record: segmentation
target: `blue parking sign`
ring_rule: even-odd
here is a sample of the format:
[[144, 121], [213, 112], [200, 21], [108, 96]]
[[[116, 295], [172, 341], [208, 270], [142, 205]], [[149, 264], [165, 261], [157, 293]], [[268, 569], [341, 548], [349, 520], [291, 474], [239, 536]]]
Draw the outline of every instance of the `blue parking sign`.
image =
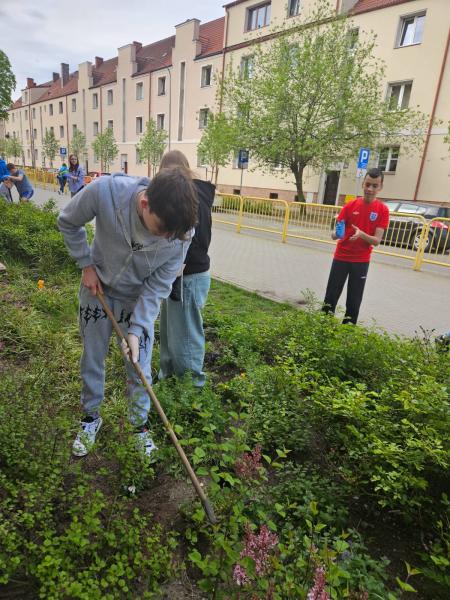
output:
[[360, 169], [366, 169], [369, 161], [370, 155], [370, 149], [366, 148], [361, 148], [359, 152], [357, 168]]
[[67, 154], [67, 148], [65, 147], [60, 147], [60, 155], [62, 156], [66, 156]]
[[242, 169], [246, 169], [248, 168], [249, 156], [249, 152], [246, 150], [240, 150], [238, 156], [238, 168]]

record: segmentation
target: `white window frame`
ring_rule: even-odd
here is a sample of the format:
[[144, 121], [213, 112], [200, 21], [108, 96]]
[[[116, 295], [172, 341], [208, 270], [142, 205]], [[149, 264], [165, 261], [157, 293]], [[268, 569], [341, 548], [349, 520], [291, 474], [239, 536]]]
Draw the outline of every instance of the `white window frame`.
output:
[[98, 104], [99, 106], [98, 99], [98, 93], [93, 93], [92, 98], [92, 108], [94, 109], [98, 109]]
[[64, 138], [64, 127], [65, 126], [61, 125], [59, 127], [59, 137], [60, 139]]
[[72, 136], [74, 136], [77, 130], [77, 126], [78, 125], [74, 124], [72, 126]]
[[98, 135], [99, 131], [99, 122], [93, 122], [93, 135], [96, 136]]
[[[211, 65], [206, 65], [202, 67], [201, 74], [201, 87], [203, 88], [207, 87], [211, 87], [212, 83], [212, 73], [213, 73], [212, 69], [212, 65], [210, 64]], [[206, 73], [208, 73], [209, 71], [209, 82], [207, 83], [205, 82], [206, 78]]]
[[136, 147], [136, 155], [135, 159], [136, 165], [141, 165], [143, 161], [142, 160], [139, 153], [138, 149]]
[[160, 76], [159, 78], [158, 76], [157, 87], [157, 95], [160, 96], [165, 96], [166, 94], [166, 76]]
[[240, 64], [240, 73], [241, 77], [247, 79], [251, 79], [253, 75], [254, 61], [254, 55], [245, 55], [241, 57]]
[[136, 83], [136, 100], [141, 101], [139, 100], [144, 100], [144, 84], [143, 82], [140, 82]]
[[302, 0], [289, 0], [287, 10], [287, 14], [288, 18], [298, 16], [300, 13]]
[[[393, 174], [397, 172], [399, 158], [400, 156], [400, 146], [395, 146], [384, 147], [380, 151], [378, 159], [378, 167], [385, 173], [391, 173]], [[380, 164], [382, 152], [386, 150], [388, 151], [386, 162], [386, 166], [383, 170]], [[397, 153], [397, 156], [395, 157], [392, 156], [394, 149]], [[392, 169], [392, 162], [395, 161], [395, 169]]]
[[63, 114], [64, 110], [63, 102], [61, 101], [59, 101], [59, 111], [58, 109], [59, 114]]
[[165, 113], [159, 113], [157, 114], [156, 125], [158, 130], [164, 130], [165, 128]]
[[32, 109], [32, 119], [35, 119], [36, 117], [36, 109], [34, 106]]
[[107, 92], [107, 105], [109, 106], [113, 105], [114, 101], [113, 89], [108, 89]]
[[199, 109], [199, 129], [204, 129], [207, 127], [210, 110], [207, 106], [203, 108]]
[[[256, 31], [265, 27], [269, 25], [271, 21], [271, 1], [267, 2], [264, 2], [247, 8], [246, 15], [245, 31]], [[258, 25], [259, 18], [258, 13], [263, 10], [264, 12], [264, 22], [262, 25]], [[254, 13], [256, 16], [254, 26], [252, 24]]]
[[[143, 133], [144, 127], [143, 117], [141, 116], [137, 116], [136, 119], [136, 134], [139, 135]], [[139, 124], [139, 128], [138, 126]]]
[[387, 95], [386, 98], [389, 104], [391, 102], [392, 92], [394, 87], [400, 87], [400, 91], [397, 104], [394, 108], [398, 110], [403, 110], [409, 107], [410, 98], [408, 101], [408, 106], [402, 107], [403, 100], [405, 92], [405, 86], [411, 86], [410, 95], [411, 98], [413, 80], [405, 80], [407, 81], [393, 82], [388, 83]]
[[72, 112], [76, 112], [76, 100], [77, 99], [73, 98], [71, 100], [71, 108]]
[[51, 102], [49, 105], [49, 116], [53, 116], [53, 105]]
[[[395, 47], [398, 48], [402, 48], [411, 46], [421, 44], [423, 39], [423, 31], [424, 27], [423, 25], [421, 37], [419, 41], [415, 41], [416, 32], [417, 28], [417, 20], [423, 17], [424, 21], [426, 16], [426, 11], [422, 11], [420, 12], [402, 16], [400, 18]], [[401, 44], [406, 22], [411, 20], [412, 18], [413, 20], [414, 29], [413, 34], [413, 40], [409, 43], [405, 43]]]
[[112, 130], [113, 132], [114, 130], [114, 121], [111, 119], [107, 121], [107, 128]]

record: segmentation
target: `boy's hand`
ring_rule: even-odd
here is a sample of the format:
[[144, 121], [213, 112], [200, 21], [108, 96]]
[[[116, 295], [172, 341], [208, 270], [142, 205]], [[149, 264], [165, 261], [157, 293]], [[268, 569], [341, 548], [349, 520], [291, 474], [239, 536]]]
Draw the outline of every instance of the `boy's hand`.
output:
[[361, 238], [361, 231], [357, 226], [353, 225], [352, 225], [355, 231], [355, 233], [348, 239], [351, 241], [355, 241], [360, 238]]
[[103, 289], [95, 268], [94, 265], [90, 265], [82, 269], [82, 284], [87, 288], [94, 297], [98, 292], [103, 293]]
[[121, 348], [123, 353], [128, 360], [134, 363], [137, 363], [139, 359], [139, 338], [135, 335], [130, 333], [127, 337], [127, 340], [123, 339], [121, 343]]

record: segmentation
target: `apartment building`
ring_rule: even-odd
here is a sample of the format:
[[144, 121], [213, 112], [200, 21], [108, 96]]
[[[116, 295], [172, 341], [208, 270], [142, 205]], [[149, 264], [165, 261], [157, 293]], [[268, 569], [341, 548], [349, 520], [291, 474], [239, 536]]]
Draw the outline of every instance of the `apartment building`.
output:
[[[230, 63], [243, 70], [251, 67], [252, 43], [270, 43], [278, 26], [294, 27], [317, 0], [237, 0], [225, 5], [225, 15], [203, 25], [195, 18], [175, 26], [175, 35], [145, 46], [137, 41], [119, 48], [116, 57], [106, 60], [99, 57], [81, 64], [72, 73], [66, 63], [45, 84], [37, 84], [31, 79], [9, 112], [9, 119], [4, 125], [6, 135], [19, 137], [24, 147], [24, 161], [26, 165], [49, 166], [42, 153], [42, 139], [46, 130], [52, 128], [63, 152], [68, 150], [74, 131], [79, 128], [85, 133], [89, 148], [96, 134], [112, 127], [120, 153], [111, 170], [121, 170], [136, 175], [147, 174], [147, 165], [141, 164], [135, 146], [150, 116], [168, 135], [168, 148], [182, 150], [201, 176], [207, 177], [207, 169], [198, 166], [197, 147], [210, 112], [217, 110], [216, 76], [222, 74]], [[378, 154], [372, 153], [369, 166], [381, 165], [386, 175], [382, 197], [450, 204], [450, 161], [448, 145], [444, 140], [450, 118], [450, 88], [449, 43], [450, 13], [448, 0], [329, 0], [331, 9], [350, 14], [356, 31], [377, 34], [376, 55], [387, 63], [383, 90], [387, 97], [395, 97], [401, 106], [415, 106], [438, 121], [428, 129], [424, 146], [411, 156], [403, 155], [401, 147], [386, 148]], [[250, 156], [250, 168], [242, 174], [236, 163], [219, 170], [218, 188], [226, 192], [238, 192], [258, 196], [294, 200], [296, 192], [293, 179], [283, 177], [275, 171], [267, 174], [252, 169]], [[358, 185], [355, 161], [336, 165], [320, 174], [310, 171], [305, 174], [304, 185], [307, 200], [334, 204], [355, 193]], [[89, 170], [101, 170], [101, 165], [90, 148], [87, 159]], [[62, 154], [55, 162], [58, 166], [66, 155]]]

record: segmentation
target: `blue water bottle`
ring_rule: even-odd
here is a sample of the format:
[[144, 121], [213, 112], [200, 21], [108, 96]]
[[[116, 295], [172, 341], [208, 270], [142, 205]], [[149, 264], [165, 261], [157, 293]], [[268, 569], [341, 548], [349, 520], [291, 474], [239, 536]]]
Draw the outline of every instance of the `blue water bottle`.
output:
[[336, 223], [335, 233], [337, 238], [340, 239], [341, 239], [344, 237], [345, 233], [345, 221], [341, 220]]

